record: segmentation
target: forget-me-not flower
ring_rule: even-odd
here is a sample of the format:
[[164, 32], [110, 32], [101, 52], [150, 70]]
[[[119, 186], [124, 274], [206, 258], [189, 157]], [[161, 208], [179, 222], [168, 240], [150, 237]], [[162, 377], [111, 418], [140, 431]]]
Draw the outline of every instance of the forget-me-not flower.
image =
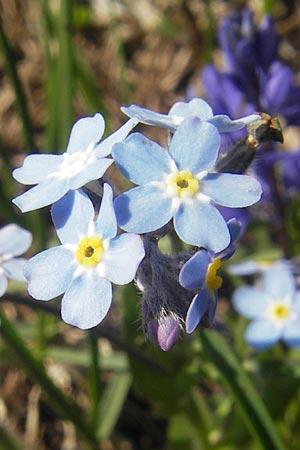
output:
[[36, 154], [28, 155], [24, 160], [23, 166], [13, 171], [13, 177], [21, 183], [28, 185], [36, 185], [12, 201], [24, 212], [40, 208], [51, 204], [57, 201], [70, 190], [74, 190], [79, 188], [91, 181], [101, 178], [109, 166], [113, 163], [113, 159], [107, 157], [111, 152], [112, 147], [115, 143], [123, 140], [137, 123], [137, 120], [132, 119], [127, 122], [118, 130], [100, 143], [101, 138], [104, 132], [105, 124], [104, 120], [101, 114], [97, 113], [92, 117], [86, 117], [79, 120], [75, 123], [72, 129], [66, 151], [62, 154], [57, 155], [51, 154]]
[[112, 283], [121, 285], [126, 284], [133, 280], [139, 264], [144, 256], [144, 247], [139, 235], [125, 233], [117, 236], [117, 225], [113, 205], [113, 196], [112, 189], [108, 184], [104, 184], [104, 193], [98, 217], [94, 220], [94, 208], [88, 196], [80, 191], [72, 191], [52, 206], [52, 216], [58, 236], [62, 244], [42, 252], [31, 258], [25, 266], [24, 272], [27, 280], [29, 293], [36, 299], [47, 301], [64, 293], [62, 300], [61, 312], [63, 320], [82, 329], [89, 329], [100, 323], [106, 315], [110, 307], [112, 298]]
[[116, 163], [122, 173], [134, 183], [140, 185], [118, 196], [114, 202], [118, 223], [124, 230], [136, 233], [145, 233], [154, 231], [166, 224], [173, 218], [175, 231], [184, 242], [194, 245], [201, 246], [218, 253], [230, 244], [230, 236], [226, 222], [214, 204], [230, 207], [243, 207], [251, 205], [259, 200], [261, 193], [261, 188], [258, 182], [251, 176], [214, 172], [214, 166], [218, 155], [220, 136], [216, 128], [211, 123], [203, 122], [197, 118], [191, 118], [185, 120], [177, 129], [170, 143], [169, 151], [146, 138], [141, 133], [134, 133], [122, 143], [114, 145], [112, 153]]
[[245, 333], [245, 339], [248, 344], [255, 348], [260, 350], [268, 348], [275, 344], [279, 340], [283, 340], [289, 347], [300, 346], [300, 292], [296, 290], [294, 277], [290, 271], [286, 268], [274, 268], [265, 272], [262, 279], [262, 283], [260, 287], [243, 286], [238, 288], [234, 293], [233, 298], [233, 306], [240, 314], [253, 320], [247, 327]]
[[0, 229], [0, 297], [4, 294], [7, 288], [8, 280], [9, 279], [20, 281], [26, 281], [23, 272], [23, 268], [27, 260], [18, 256], [27, 251], [31, 244], [32, 240], [32, 236], [30, 232], [15, 224], [9, 224]]
[[211, 324], [214, 318], [217, 304], [217, 290], [221, 287], [223, 282], [222, 278], [218, 273], [223, 261], [229, 259], [235, 251], [235, 242], [238, 238], [241, 227], [240, 223], [232, 218], [228, 223], [231, 239], [230, 245], [226, 249], [219, 253], [210, 252], [205, 249], [201, 249], [184, 264], [179, 275], [179, 282], [184, 288], [194, 290], [199, 290], [192, 300], [187, 312], [186, 319], [186, 333], [192, 333], [198, 325], [206, 312], [209, 311], [209, 320]]
[[152, 111], [133, 104], [128, 107], [121, 107], [121, 110], [129, 117], [138, 119], [142, 123], [150, 125], [162, 127], [174, 132], [181, 123], [187, 118], [196, 117], [203, 121], [211, 123], [221, 132], [231, 132], [242, 128], [249, 123], [260, 118], [260, 116], [256, 114], [252, 114], [248, 116], [235, 120], [230, 119], [230, 117], [226, 115], [214, 115], [212, 109], [206, 101], [200, 98], [194, 98], [188, 102], [176, 102], [171, 108], [168, 114], [163, 114]]

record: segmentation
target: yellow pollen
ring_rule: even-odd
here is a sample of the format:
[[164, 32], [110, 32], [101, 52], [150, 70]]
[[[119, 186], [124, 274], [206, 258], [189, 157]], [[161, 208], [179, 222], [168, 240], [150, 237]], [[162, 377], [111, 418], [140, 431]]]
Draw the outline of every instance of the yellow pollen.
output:
[[273, 307], [273, 314], [276, 319], [283, 319], [287, 317], [289, 313], [289, 309], [286, 305], [282, 304], [278, 304]]
[[168, 186], [167, 190], [171, 194], [180, 197], [192, 197], [198, 192], [199, 188], [199, 183], [197, 179], [193, 175], [191, 172], [183, 170], [179, 172], [175, 173], [169, 175], [167, 180]]
[[218, 270], [221, 266], [221, 261], [218, 257], [210, 264], [207, 271], [206, 280], [206, 284], [209, 289], [213, 291], [219, 289], [222, 285], [223, 282], [222, 277], [218, 276], [217, 273]]
[[92, 237], [86, 237], [81, 240], [78, 245], [78, 248], [76, 252], [76, 256], [78, 263], [88, 267], [96, 266], [101, 260], [101, 258], [104, 252], [104, 249], [102, 241], [100, 238], [94, 236]]

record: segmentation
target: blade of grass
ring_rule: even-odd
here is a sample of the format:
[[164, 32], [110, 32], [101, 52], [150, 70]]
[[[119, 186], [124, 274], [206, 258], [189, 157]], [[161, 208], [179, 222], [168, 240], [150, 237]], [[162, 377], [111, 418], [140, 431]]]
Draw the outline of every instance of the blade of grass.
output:
[[0, 18], [0, 46], [2, 51], [6, 66], [7, 73], [15, 93], [16, 102], [22, 124], [22, 128], [23, 134], [24, 144], [28, 152], [32, 152], [36, 151], [36, 147], [33, 138], [32, 127], [31, 122], [26, 103], [26, 99], [20, 79], [17, 71], [13, 53], [11, 49], [7, 38], [5, 33], [3, 29], [1, 17]]
[[19, 442], [9, 433], [5, 427], [0, 426], [0, 449], [5, 450], [25, 450], [24, 445]]
[[82, 412], [75, 403], [66, 397], [63, 393], [53, 382], [47, 374], [43, 365], [32, 355], [31, 351], [27, 348], [11, 323], [7, 319], [2, 309], [0, 310], [1, 328], [0, 326], [1, 335], [9, 347], [17, 356], [24, 370], [33, 381], [39, 385], [47, 396], [49, 402], [55, 411], [65, 419], [70, 421], [78, 432], [96, 449], [96, 442], [97, 442], [92, 429], [84, 420], [82, 417]]
[[93, 333], [89, 332], [88, 334], [89, 350], [90, 355], [89, 374], [90, 400], [91, 407], [90, 408], [90, 421], [96, 430], [99, 407], [100, 399], [100, 375], [99, 358], [98, 339]]
[[201, 330], [200, 337], [203, 347], [218, 370], [220, 377], [231, 393], [238, 405], [242, 416], [249, 430], [259, 443], [262, 449], [275, 450], [284, 450], [285, 447], [264, 404], [261, 399], [237, 358], [230, 348], [225, 339], [219, 334], [211, 330]]
[[97, 436], [100, 440], [107, 440], [110, 436], [114, 428], [119, 417], [128, 393], [131, 383], [131, 375], [127, 372], [119, 373], [114, 375], [106, 388], [101, 400], [99, 415], [98, 419]]

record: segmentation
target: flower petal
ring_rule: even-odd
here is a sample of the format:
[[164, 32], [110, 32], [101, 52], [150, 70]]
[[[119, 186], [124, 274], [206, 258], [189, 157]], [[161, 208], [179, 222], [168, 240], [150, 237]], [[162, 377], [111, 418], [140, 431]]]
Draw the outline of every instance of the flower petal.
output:
[[203, 247], [216, 253], [222, 250], [228, 246], [230, 242], [230, 234], [226, 223], [219, 211], [213, 206], [213, 205], [196, 201], [189, 203], [183, 203], [175, 214], [174, 221], [174, 226], [177, 233], [183, 241], [189, 244]]
[[115, 213], [113, 205], [113, 192], [111, 187], [106, 182], [103, 188], [103, 196], [98, 217], [95, 223], [96, 233], [101, 235], [102, 239], [112, 238], [116, 236], [117, 232], [117, 222]]
[[202, 181], [202, 193], [210, 197], [215, 203], [223, 206], [232, 207], [244, 207], [249, 206], [255, 203], [260, 199], [262, 192], [260, 184], [256, 179], [250, 176], [225, 173], [216, 173], [212, 174], [208, 174]]
[[7, 290], [8, 282], [7, 277], [2, 273], [0, 268], [0, 297], [2, 297], [6, 291]]
[[275, 299], [281, 300], [288, 299], [288, 303], [294, 295], [295, 291], [295, 282], [294, 278], [289, 270], [284, 268], [274, 268], [270, 269], [264, 273], [263, 282], [263, 287], [265, 291], [269, 294]]
[[75, 268], [74, 256], [73, 253], [62, 246], [57, 246], [42, 252], [31, 258], [24, 267], [24, 275], [28, 282], [28, 290], [31, 296], [39, 300], [49, 300], [63, 293], [67, 289], [71, 282]]
[[157, 230], [168, 222], [173, 217], [172, 204], [170, 198], [162, 198], [162, 191], [156, 187], [147, 185], [134, 188], [122, 194], [115, 199], [114, 205], [118, 224], [124, 230], [135, 233], [145, 233]]
[[139, 265], [145, 255], [142, 239], [138, 235], [125, 233], [125, 234], [120, 235], [110, 241], [109, 249], [105, 255], [105, 278], [116, 284], [122, 285], [128, 283], [133, 280]]
[[5, 273], [8, 278], [13, 279], [19, 281], [26, 281], [23, 271], [25, 263], [27, 262], [27, 260], [23, 258], [14, 258], [7, 261], [3, 262], [1, 266]]
[[179, 277], [179, 281], [182, 286], [187, 289], [197, 289], [202, 288], [205, 282], [208, 267], [212, 260], [211, 256], [209, 254], [206, 250], [202, 249], [199, 251], [185, 263], [180, 272]]
[[61, 198], [69, 189], [69, 180], [58, 178], [53, 179], [47, 179], [36, 186], [28, 190], [21, 195], [13, 199], [12, 202], [19, 207], [22, 212], [26, 212], [44, 207], [49, 205], [55, 202]]
[[162, 180], [164, 174], [167, 174], [171, 172], [172, 160], [166, 150], [156, 143], [148, 139], [140, 133], [134, 133], [128, 137], [124, 143], [115, 144], [112, 153], [118, 167], [125, 176], [135, 184], [142, 185], [154, 181]]
[[208, 103], [204, 100], [200, 98], [194, 98], [188, 102], [178, 102], [173, 105], [169, 112], [168, 116], [176, 116], [180, 118], [196, 117], [204, 121], [211, 119], [213, 115], [212, 109]]
[[21, 167], [15, 169], [12, 173], [13, 177], [19, 182], [23, 184], [28, 185], [37, 184], [41, 182], [51, 174], [56, 171], [59, 166], [63, 161], [63, 155], [36, 154], [32, 154], [25, 157], [23, 163]]
[[234, 292], [232, 300], [235, 310], [240, 314], [248, 318], [258, 318], [262, 316], [266, 311], [268, 307], [269, 303], [269, 298], [268, 294], [264, 291], [248, 286], [244, 286], [237, 288]]
[[134, 118], [129, 120], [122, 126], [116, 131], [105, 139], [104, 141], [97, 145], [95, 150], [98, 158], [102, 158], [107, 156], [111, 154], [112, 148], [114, 144], [121, 142], [125, 139], [131, 130], [138, 124], [138, 120]]
[[251, 115], [240, 118], [236, 120], [232, 120], [231, 118], [226, 115], [217, 115], [209, 119], [209, 122], [215, 126], [218, 130], [220, 132], [230, 132], [242, 129], [243, 128], [248, 124], [254, 121], [255, 120], [259, 120], [261, 117], [257, 114], [251, 114]]
[[69, 189], [76, 189], [80, 188], [89, 182], [101, 178], [106, 171], [111, 165], [113, 163], [113, 159], [109, 158], [100, 158], [102, 159], [97, 159], [91, 164], [86, 165], [81, 171], [72, 177], [69, 181]]
[[299, 347], [300, 345], [300, 321], [299, 319], [287, 323], [286, 327], [284, 329], [282, 334], [282, 338], [287, 345], [291, 347]]
[[202, 289], [193, 299], [189, 307], [186, 318], [186, 332], [189, 334], [193, 332], [198, 325], [204, 315], [208, 309], [211, 299], [209, 292], [205, 289]]
[[62, 243], [77, 243], [83, 236], [87, 235], [90, 222], [93, 220], [95, 213], [93, 205], [87, 194], [79, 190], [77, 191], [71, 191], [58, 201], [52, 205], [51, 212], [52, 219], [58, 236]]
[[99, 324], [105, 317], [110, 307], [112, 298], [112, 292], [111, 283], [105, 279], [99, 277], [96, 271], [90, 270], [75, 278], [70, 286], [67, 290], [62, 300], [61, 311], [62, 319], [67, 323], [78, 327], [82, 329], [89, 329]]
[[246, 327], [245, 338], [246, 342], [253, 347], [259, 350], [263, 350], [268, 348], [275, 344], [279, 340], [281, 336], [281, 328], [276, 327], [273, 323], [262, 320], [256, 320], [249, 324], [247, 328]]
[[134, 104], [133, 104], [128, 107], [121, 107], [122, 112], [128, 116], [132, 118], [136, 118], [142, 123], [155, 126], [158, 126], [169, 129], [170, 131], [174, 131], [177, 126], [176, 120], [171, 116], [165, 115], [167, 114], [162, 114], [146, 109]]
[[22, 254], [27, 251], [31, 244], [32, 240], [32, 234], [28, 231], [15, 224], [9, 224], [0, 229], [0, 255], [18, 256]]
[[208, 170], [213, 167], [217, 158], [220, 142], [220, 135], [214, 126], [206, 122], [202, 122], [197, 118], [190, 118], [185, 120], [177, 129], [170, 143], [169, 153], [176, 162], [179, 170], [189, 170], [195, 175], [201, 171]]
[[105, 127], [105, 123], [103, 117], [99, 112], [92, 117], [87, 117], [79, 119], [73, 126], [71, 132], [66, 152], [70, 154], [79, 151], [85, 151], [91, 142], [95, 144], [99, 142], [103, 134]]

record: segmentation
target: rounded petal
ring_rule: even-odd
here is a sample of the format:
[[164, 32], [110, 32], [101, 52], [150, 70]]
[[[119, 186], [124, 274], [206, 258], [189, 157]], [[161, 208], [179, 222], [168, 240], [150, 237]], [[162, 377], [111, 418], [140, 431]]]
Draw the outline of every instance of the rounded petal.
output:
[[230, 234], [226, 223], [219, 211], [211, 204], [194, 201], [196, 202], [182, 204], [175, 214], [174, 221], [174, 227], [179, 237], [186, 243], [203, 247], [216, 253], [221, 251], [229, 245], [230, 241]]
[[2, 268], [8, 278], [13, 279], [19, 281], [26, 281], [23, 271], [25, 263], [27, 262], [27, 260], [23, 258], [14, 258], [9, 260], [2, 263]]
[[265, 291], [275, 299], [283, 300], [287, 299], [289, 303], [295, 292], [295, 281], [293, 276], [290, 271], [286, 268], [275, 268], [267, 270], [264, 274], [263, 281], [263, 286]]
[[111, 283], [105, 279], [99, 277], [95, 270], [90, 270], [75, 278], [70, 286], [67, 290], [62, 300], [61, 311], [62, 319], [67, 323], [78, 327], [82, 329], [89, 329], [99, 324], [105, 317], [110, 307], [112, 298], [112, 292]]
[[0, 229], [0, 255], [5, 255], [18, 256], [22, 254], [27, 251], [31, 244], [32, 240], [32, 234], [28, 231], [15, 224], [9, 224]]
[[125, 143], [120, 143], [115, 145], [112, 152], [115, 162], [122, 173], [135, 184], [142, 185], [154, 181], [159, 181], [163, 179], [163, 175], [170, 173], [172, 166], [172, 160], [166, 150], [156, 143], [148, 139], [140, 133], [134, 133], [126, 139]]
[[230, 119], [227, 115], [217, 115], [207, 120], [212, 124], [217, 128], [219, 132], [230, 132], [239, 130], [243, 128], [248, 124], [252, 122], [261, 118], [260, 116], [256, 114], [251, 114], [253, 115], [246, 116], [242, 118], [235, 120]]
[[179, 277], [179, 281], [182, 286], [187, 289], [197, 289], [202, 288], [205, 282], [208, 267], [212, 260], [211, 256], [209, 254], [206, 250], [202, 249], [199, 251], [185, 263], [180, 272]]
[[189, 307], [186, 318], [186, 332], [189, 334], [193, 332], [198, 325], [204, 315], [208, 309], [211, 301], [211, 298], [209, 293], [206, 289], [202, 289], [193, 299]]
[[123, 285], [128, 283], [133, 280], [139, 265], [145, 255], [142, 239], [138, 235], [125, 233], [125, 234], [120, 235], [110, 241], [110, 245], [105, 257], [105, 278], [116, 284]]
[[95, 213], [93, 205], [87, 194], [79, 190], [77, 191], [71, 191], [58, 201], [52, 205], [51, 212], [52, 219], [58, 236], [62, 243], [77, 243], [83, 236], [87, 235], [90, 222], [93, 220]]
[[245, 262], [234, 264], [229, 265], [227, 268], [228, 273], [235, 275], [250, 275], [263, 271], [261, 263], [257, 261], [245, 261]]
[[111, 165], [113, 163], [113, 159], [105, 158], [97, 159], [92, 163], [87, 165], [78, 173], [72, 177], [69, 181], [69, 189], [76, 189], [80, 188], [89, 182], [101, 178], [106, 171]]
[[106, 182], [103, 188], [103, 195], [99, 212], [98, 217], [95, 223], [96, 233], [101, 235], [102, 239], [112, 238], [116, 236], [117, 232], [117, 222], [115, 213], [113, 205], [113, 192], [111, 187]]
[[45, 180], [52, 173], [57, 171], [57, 169], [61, 164], [63, 160], [63, 155], [39, 154], [32, 154], [25, 157], [23, 163], [21, 167], [14, 170], [12, 174], [15, 179], [16, 180], [21, 183], [27, 185], [37, 184]]
[[255, 178], [245, 175], [222, 173], [216, 173], [212, 174], [209, 174], [201, 180], [202, 184], [202, 193], [210, 197], [215, 203], [223, 206], [232, 207], [244, 207], [249, 206], [255, 203], [260, 199], [262, 192], [260, 184]]
[[169, 112], [169, 116], [175, 116], [183, 118], [196, 117], [204, 121], [210, 119], [213, 115], [212, 109], [206, 101], [200, 98], [194, 98], [187, 103], [185, 102], [178, 102], [173, 105]]
[[105, 127], [105, 123], [103, 118], [101, 114], [97, 113], [92, 117], [87, 117], [79, 119], [73, 126], [71, 132], [69, 140], [67, 147], [66, 152], [70, 154], [79, 151], [85, 151], [91, 142], [95, 143], [95, 144], [99, 142], [103, 134]]
[[269, 303], [269, 298], [268, 294], [264, 291], [248, 286], [244, 286], [237, 288], [234, 292], [232, 300], [235, 310], [240, 314], [248, 318], [257, 318], [262, 316], [266, 311], [268, 307]]
[[263, 350], [268, 348], [275, 344], [279, 340], [281, 336], [281, 328], [275, 326], [272, 322], [268, 322], [264, 320], [256, 320], [249, 324], [247, 328], [246, 327], [245, 338], [246, 342], [253, 347], [259, 350]]
[[158, 126], [169, 129], [170, 131], [174, 131], [176, 129], [177, 123], [175, 119], [171, 116], [165, 115], [167, 114], [162, 114], [146, 109], [134, 104], [133, 104], [128, 107], [121, 107], [122, 112], [129, 117], [133, 118], [137, 118], [139, 122], [149, 125]]
[[63, 195], [67, 193], [69, 189], [69, 181], [64, 179], [58, 178], [53, 179], [47, 179], [36, 186], [28, 190], [21, 195], [13, 199], [12, 202], [19, 207], [22, 212], [26, 212], [44, 207], [49, 205], [55, 202], [60, 199]]
[[2, 297], [6, 291], [7, 290], [8, 282], [7, 277], [2, 273], [0, 268], [0, 297]]
[[132, 129], [138, 124], [138, 120], [133, 118], [129, 120], [121, 127], [112, 134], [105, 139], [104, 141], [97, 145], [95, 150], [98, 158], [102, 158], [111, 154], [112, 149], [113, 145], [124, 140]]
[[179, 170], [189, 170], [195, 175], [201, 171], [208, 170], [213, 167], [217, 158], [220, 142], [220, 135], [214, 126], [206, 122], [202, 122], [197, 118], [190, 118], [185, 120], [177, 129], [170, 143], [169, 152], [172, 157], [175, 160]]
[[71, 282], [75, 268], [74, 254], [62, 246], [54, 247], [40, 253], [30, 259], [24, 267], [24, 275], [28, 282], [28, 290], [30, 295], [36, 299], [41, 300], [49, 300], [65, 292]]
[[294, 296], [292, 305], [292, 309], [300, 318], [300, 291], [297, 291], [295, 295]]
[[299, 319], [287, 323], [287, 324], [283, 331], [282, 336], [283, 341], [289, 346], [292, 347], [299, 347], [300, 345], [300, 319]]
[[172, 204], [170, 199], [162, 197], [162, 191], [158, 188], [147, 185], [134, 188], [122, 194], [115, 199], [114, 205], [118, 224], [124, 230], [135, 233], [145, 233], [157, 230], [168, 222], [173, 217]]

